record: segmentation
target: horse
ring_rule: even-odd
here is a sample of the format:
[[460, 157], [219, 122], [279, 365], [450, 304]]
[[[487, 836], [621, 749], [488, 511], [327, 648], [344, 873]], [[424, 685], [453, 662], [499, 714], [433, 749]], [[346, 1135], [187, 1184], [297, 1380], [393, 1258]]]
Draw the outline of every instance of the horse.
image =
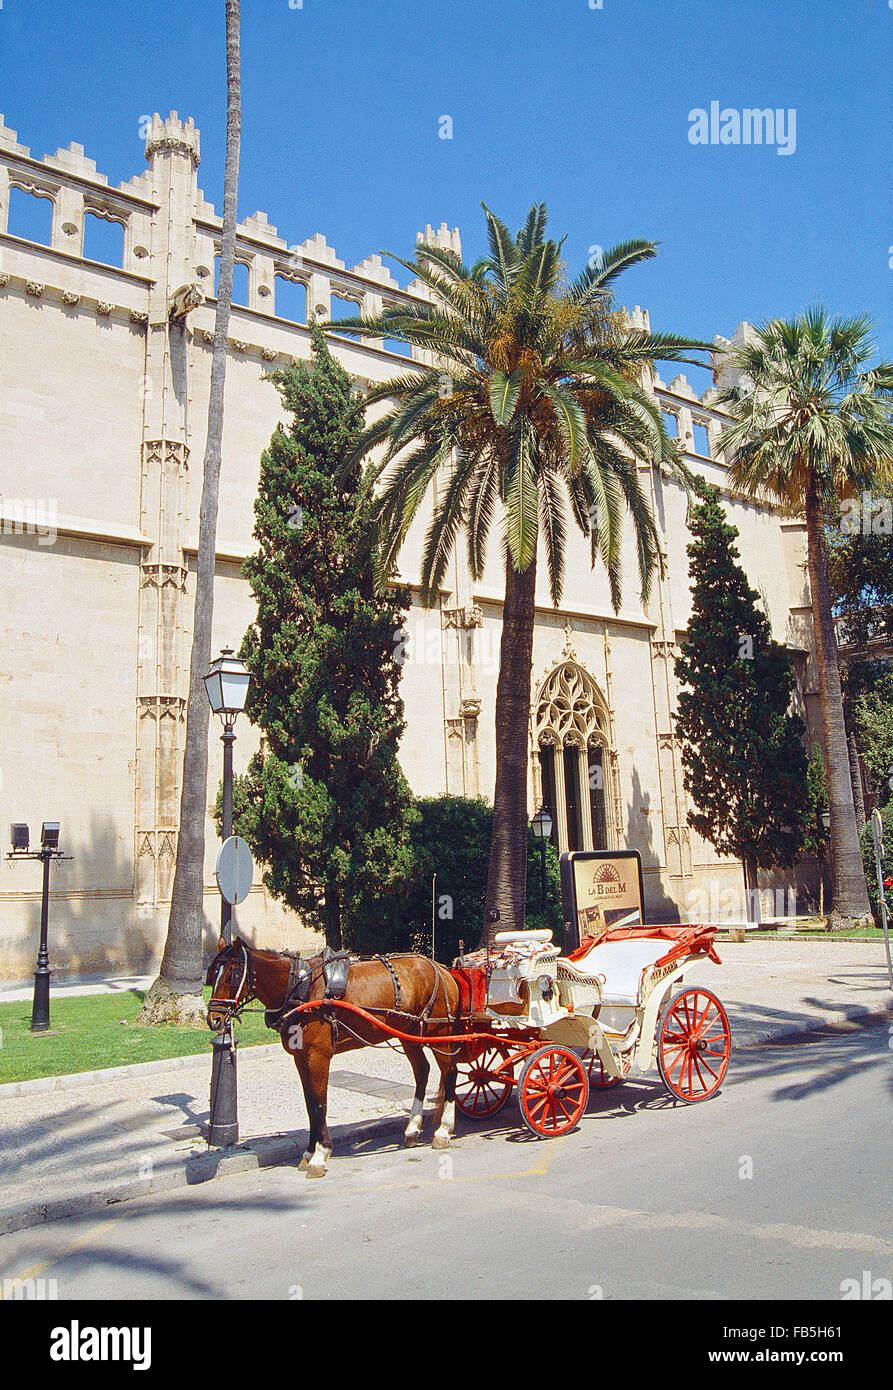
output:
[[[279, 1032], [284, 1050], [292, 1055], [303, 1089], [310, 1129], [309, 1143], [298, 1168], [309, 1178], [324, 1177], [333, 1150], [326, 1119], [329, 1072], [332, 1057], [361, 1047], [374, 1046], [390, 1036], [386, 1025], [404, 1034], [418, 1030], [419, 1042], [400, 1040], [415, 1077], [415, 1093], [403, 1143], [408, 1146], [421, 1142], [423, 1104], [431, 1066], [422, 1048], [429, 1047], [440, 1069], [440, 1085], [435, 1108], [432, 1148], [448, 1148], [454, 1127], [457, 1045], [438, 1047], [433, 1040], [439, 1033], [455, 1036], [460, 1006], [459, 985], [447, 969], [427, 957], [409, 953], [350, 960], [342, 998], [379, 1016], [382, 1026], [336, 1006], [325, 1009], [329, 963], [334, 958], [328, 950], [305, 960], [295, 953], [255, 949], [238, 937], [228, 946], [221, 935], [217, 955], [208, 968], [206, 983], [213, 987], [206, 1020], [213, 1032], [223, 1032], [253, 998], [265, 1004], [267, 1025]], [[321, 1010], [293, 1012], [297, 1002], [321, 1001]]]

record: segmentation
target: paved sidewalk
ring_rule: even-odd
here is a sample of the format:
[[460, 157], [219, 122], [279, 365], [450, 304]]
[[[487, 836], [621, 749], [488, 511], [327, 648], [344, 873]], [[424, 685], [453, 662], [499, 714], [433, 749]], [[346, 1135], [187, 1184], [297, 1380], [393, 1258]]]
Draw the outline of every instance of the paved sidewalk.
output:
[[[245, 1168], [294, 1163], [307, 1143], [306, 1112], [295, 1067], [278, 1042], [239, 1051], [239, 1145], [226, 1150], [208, 1150], [203, 1135], [209, 1112], [210, 1034], [208, 1055], [0, 1086], [0, 1234], [68, 1216], [101, 1212], [111, 1205], [155, 1191], [205, 1182]], [[723, 965], [703, 964], [692, 969], [689, 981], [713, 988], [729, 1010], [734, 1049], [753, 1048], [779, 1038], [865, 1015], [889, 1012], [892, 1005], [883, 943], [769, 940], [717, 944]], [[349, 1052], [333, 1061], [329, 1099], [329, 1123], [337, 1151], [387, 1136], [399, 1144], [412, 1096], [412, 1075], [403, 1051], [384, 1047]]]

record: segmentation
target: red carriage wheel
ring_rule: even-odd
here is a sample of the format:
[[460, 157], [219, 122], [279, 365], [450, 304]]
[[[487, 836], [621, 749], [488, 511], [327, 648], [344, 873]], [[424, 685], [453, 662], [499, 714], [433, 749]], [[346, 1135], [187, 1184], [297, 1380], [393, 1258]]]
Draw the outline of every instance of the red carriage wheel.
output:
[[726, 1072], [731, 1050], [731, 1034], [728, 1019], [723, 1006], [712, 992], [698, 987], [684, 990], [667, 1003], [661, 1013], [657, 1031], [657, 1063], [662, 1080], [671, 1093], [687, 1104], [707, 1099], [717, 1091]]
[[518, 1096], [522, 1118], [530, 1131], [541, 1137], [551, 1138], [566, 1134], [576, 1126], [587, 1105], [589, 1094], [589, 1084], [585, 1065], [575, 1053], [565, 1048], [546, 1046], [535, 1051], [524, 1064], [518, 1083]]
[[477, 1048], [469, 1044], [466, 1051], [466, 1059], [458, 1064], [455, 1095], [456, 1105], [463, 1114], [475, 1119], [484, 1118], [492, 1115], [502, 1108], [511, 1093], [513, 1081], [509, 1073], [495, 1074], [508, 1055], [507, 1049], [481, 1043]]
[[584, 1062], [588, 1062], [588, 1075], [590, 1086], [601, 1088], [607, 1088], [619, 1084], [629, 1071], [632, 1053], [628, 1052], [615, 1057], [622, 1074], [619, 1078], [615, 1076], [606, 1070], [598, 1054], [594, 1052], [585, 1052], [583, 1058]]

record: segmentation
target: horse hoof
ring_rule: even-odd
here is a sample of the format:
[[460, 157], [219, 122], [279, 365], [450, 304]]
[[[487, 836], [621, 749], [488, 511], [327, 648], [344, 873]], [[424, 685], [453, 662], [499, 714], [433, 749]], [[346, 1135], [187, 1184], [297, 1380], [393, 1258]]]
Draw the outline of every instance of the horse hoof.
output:
[[298, 1172], [306, 1172], [310, 1162], [310, 1155], [305, 1154], [302, 1158], [298, 1166]]
[[320, 1178], [326, 1175], [327, 1169], [323, 1167], [308, 1165], [306, 1172], [307, 1179]]
[[414, 1132], [404, 1134], [403, 1141], [403, 1146], [407, 1148], [416, 1147], [420, 1145], [423, 1141], [423, 1137], [420, 1131], [412, 1131]]
[[441, 1135], [435, 1134], [432, 1140], [432, 1149], [447, 1149], [450, 1147], [451, 1139], [449, 1135]]

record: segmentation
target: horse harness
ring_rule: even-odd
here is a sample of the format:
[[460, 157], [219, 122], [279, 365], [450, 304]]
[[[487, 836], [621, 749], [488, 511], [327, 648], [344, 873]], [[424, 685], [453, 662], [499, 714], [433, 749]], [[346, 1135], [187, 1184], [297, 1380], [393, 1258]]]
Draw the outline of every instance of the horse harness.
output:
[[[333, 1047], [337, 1043], [339, 1031], [357, 1037], [338, 1015], [338, 1010], [324, 1008], [327, 1002], [345, 998], [351, 962], [378, 960], [386, 968], [393, 981], [395, 998], [393, 1008], [367, 1008], [366, 1012], [395, 1015], [419, 1026], [420, 1038], [443, 985], [443, 966], [431, 960], [435, 976], [433, 989], [425, 1006], [418, 1015], [404, 1012], [400, 979], [390, 960], [403, 958], [407, 953], [352, 958], [347, 950], [333, 951], [327, 946], [320, 957], [303, 958], [300, 953], [282, 952], [289, 960], [289, 973], [284, 999], [278, 1009], [264, 1009], [264, 1020], [267, 1027], [282, 1034], [300, 1005], [309, 1003], [313, 984], [323, 976], [326, 991], [318, 1003], [321, 1017], [331, 1025]], [[242, 973], [232, 998], [211, 1000], [216, 1010], [227, 1013], [227, 1023], [231, 1023], [256, 996], [254, 990], [254, 971], [250, 954], [244, 942], [238, 941], [242, 962]], [[218, 954], [208, 967], [206, 983], [215, 988], [224, 956], [233, 946]], [[314, 960], [320, 960], [320, 968], [314, 971]], [[241, 991], [247, 981], [247, 992], [241, 997]], [[444, 1003], [447, 997], [444, 987]]]
[[419, 1025], [420, 1031], [429, 1018], [443, 983], [441, 966], [432, 959], [435, 974], [434, 987], [424, 1008], [418, 1015], [405, 1013], [402, 1008], [403, 999], [399, 977], [391, 962], [392, 957], [384, 954], [365, 957], [351, 957], [348, 951], [333, 952], [327, 946], [322, 956], [321, 970], [314, 973], [310, 960], [304, 960], [299, 953], [288, 953], [290, 960], [289, 978], [283, 1003], [278, 1009], [265, 1011], [265, 1025], [281, 1034], [300, 1005], [309, 1003], [312, 984], [323, 975], [326, 986], [323, 998], [318, 1001], [321, 1016], [331, 1026], [333, 1047], [337, 1043], [339, 1034], [343, 1032], [353, 1037], [357, 1036], [338, 1015], [339, 1011], [325, 1008], [326, 1001], [343, 999], [346, 993], [351, 962], [377, 960], [386, 968], [393, 981], [395, 998], [393, 1009], [367, 1007], [366, 1012], [396, 1015]]

